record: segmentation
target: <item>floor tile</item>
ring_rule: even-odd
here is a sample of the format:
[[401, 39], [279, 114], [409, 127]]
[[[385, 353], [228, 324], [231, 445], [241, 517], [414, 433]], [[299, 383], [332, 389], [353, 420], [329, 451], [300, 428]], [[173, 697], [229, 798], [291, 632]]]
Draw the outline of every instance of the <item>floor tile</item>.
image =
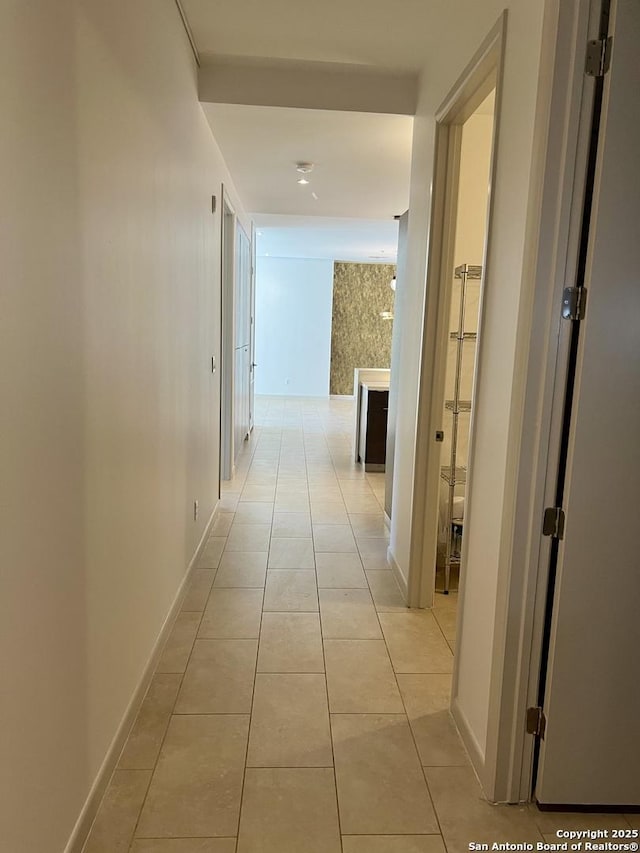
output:
[[636, 813], [632, 813], [634, 814], [629, 814], [625, 815], [625, 817], [630, 826], [635, 829], [640, 829], [640, 814]]
[[227, 492], [222, 494], [218, 506], [220, 512], [235, 512], [239, 501], [240, 494], [238, 493]]
[[247, 639], [228, 639], [206, 640], [198, 639], [195, 643], [178, 697], [174, 713], [179, 714], [250, 714], [252, 697], [257, 655], [257, 640]]
[[273, 519], [272, 538], [311, 538], [312, 532], [310, 514], [307, 512], [276, 512]]
[[321, 552], [357, 553], [356, 543], [350, 525], [346, 525], [318, 524], [314, 523], [313, 528], [314, 551]]
[[380, 505], [372, 492], [363, 495], [350, 493], [344, 494], [344, 501], [349, 514], [374, 514], [380, 512]]
[[407, 608], [401, 592], [393, 574], [390, 570], [372, 570], [370, 569], [365, 571], [366, 576], [375, 606], [378, 612], [406, 612]]
[[371, 596], [368, 589], [319, 589], [319, 598], [323, 638], [328, 639], [382, 639], [382, 634]]
[[182, 611], [201, 612], [204, 610], [216, 573], [216, 569], [194, 569], [191, 580], [182, 605]]
[[359, 538], [380, 538], [385, 539], [389, 537], [389, 532], [385, 522], [383, 512], [358, 514], [360, 513], [350, 514], [349, 519], [355, 536]]
[[427, 611], [408, 611], [404, 613], [380, 613], [379, 618], [394, 668], [396, 673], [451, 673], [453, 669], [453, 656], [431, 612]]
[[373, 836], [369, 835], [355, 836], [343, 836], [343, 853], [446, 853], [441, 835], [393, 835]]
[[219, 536], [211, 536], [208, 540], [200, 555], [197, 566], [199, 568], [206, 568], [213, 569], [217, 568], [227, 541], [225, 537]]
[[489, 804], [484, 798], [471, 766], [463, 767], [431, 767], [424, 769], [448, 853], [468, 853], [470, 840], [481, 843], [507, 842], [514, 843], [534, 843], [543, 840], [526, 806], [498, 806]]
[[235, 521], [227, 539], [226, 552], [240, 552], [251, 551], [255, 552], [264, 551], [268, 552], [271, 532], [271, 524], [240, 524]]
[[319, 588], [341, 588], [354, 589], [361, 588], [366, 589], [368, 585], [359, 555], [355, 553], [317, 553], [315, 558], [318, 583]]
[[248, 768], [246, 774], [237, 853], [341, 853], [341, 847], [333, 770], [328, 768], [306, 768], [282, 769]]
[[211, 528], [210, 535], [214, 537], [226, 537], [233, 522], [235, 516], [234, 512], [218, 511], [215, 516], [213, 524]]
[[324, 672], [324, 659], [319, 617], [318, 613], [263, 613], [258, 660], [258, 672]]
[[333, 760], [325, 679], [323, 674], [258, 674], [256, 680], [247, 759], [247, 767], [333, 767]]
[[107, 789], [85, 846], [82, 853], [127, 853], [145, 797], [151, 776], [151, 770], [116, 770]]
[[341, 829], [344, 834], [437, 834], [439, 829], [408, 723], [404, 715], [338, 714], [331, 717]]
[[239, 504], [235, 514], [235, 524], [271, 524], [273, 513], [273, 503], [265, 502], [258, 502], [244, 501]]
[[273, 503], [275, 498], [275, 486], [246, 485], [242, 491], [240, 498], [240, 503], [247, 502], [264, 502]]
[[311, 501], [311, 513], [313, 524], [348, 524], [348, 515], [343, 502]]
[[224, 551], [215, 580], [214, 587], [241, 588], [263, 588], [265, 584], [268, 551], [257, 552], [241, 551]]
[[286, 495], [276, 499], [275, 504], [275, 512], [309, 512], [309, 500], [307, 496], [303, 498], [296, 495]]
[[324, 645], [330, 712], [335, 713], [384, 713], [395, 714], [405, 712], [384, 642], [380, 640], [325, 640]]
[[136, 837], [232, 837], [237, 833], [249, 721], [249, 716], [223, 715], [174, 716], [171, 721], [136, 832]]
[[184, 672], [199, 626], [203, 614], [196, 612], [180, 612], [178, 615], [163, 651], [158, 665], [156, 669], [156, 673], [180, 673]]
[[358, 549], [361, 555], [376, 556], [386, 559], [388, 549], [389, 545], [388, 540], [384, 537], [357, 537], [356, 540]]
[[181, 674], [155, 674], [152, 680], [118, 763], [119, 769], [153, 769], [155, 765], [170, 718], [176, 701], [182, 678]]
[[451, 650], [455, 652], [457, 620], [457, 602], [458, 598], [457, 593], [452, 593], [447, 596], [436, 594], [434, 601], [433, 614]]
[[315, 565], [312, 538], [280, 538], [271, 540], [268, 564], [269, 569], [314, 569]]
[[451, 675], [398, 675], [397, 680], [422, 763], [428, 766], [444, 766], [467, 765], [469, 761], [456, 727], [449, 711]]
[[199, 638], [216, 639], [257, 639], [259, 635], [263, 596], [263, 589], [230, 589], [213, 587], [209, 600], [203, 615], [201, 625], [198, 634]]
[[281, 570], [268, 570], [264, 602], [264, 611], [318, 611], [318, 605], [315, 570], [302, 570], [285, 569]]
[[194, 838], [190, 839], [185, 838], [181, 839], [137, 839], [130, 848], [130, 853], [235, 853], [236, 847], [236, 838]]

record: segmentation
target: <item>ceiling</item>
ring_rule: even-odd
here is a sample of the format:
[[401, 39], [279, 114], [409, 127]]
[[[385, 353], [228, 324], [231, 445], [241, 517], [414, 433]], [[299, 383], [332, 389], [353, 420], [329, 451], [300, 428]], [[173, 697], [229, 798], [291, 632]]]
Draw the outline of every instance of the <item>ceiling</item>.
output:
[[451, 3], [447, 0], [400, 0], [396, 3], [380, 0], [353, 2], [346, 0], [326, 0], [311, 3], [298, 0], [181, 0], [200, 55], [205, 59], [209, 56], [264, 57], [279, 59], [346, 63], [398, 70], [418, 72], [424, 63], [426, 38], [434, 32], [429, 22], [440, 19]]
[[[375, 262], [371, 255], [395, 260], [398, 227], [393, 217], [408, 209], [413, 116], [328, 109], [302, 109], [289, 106], [259, 106], [251, 101], [201, 104], [246, 210], [265, 227], [257, 252], [282, 257], [312, 257]], [[424, 41], [416, 31], [415, 22], [424, 18], [425, 0], [402, 0], [406, 16], [397, 16], [397, 6], [381, 0], [368, 0], [365, 7], [359, 2], [327, 0], [317, 4], [304, 4], [291, 0], [181, 0], [197, 48], [204, 65], [220, 58], [265, 61], [294, 61], [302, 63], [344, 63], [387, 71], [416, 72], [424, 53]], [[296, 162], [314, 162], [308, 185], [297, 184]], [[291, 65], [286, 72], [302, 81], [303, 70]]]
[[257, 231], [256, 246], [258, 257], [312, 258], [374, 263], [395, 263], [397, 252], [398, 222], [394, 220], [366, 220], [314, 217], [295, 217], [272, 215], [259, 215], [255, 218]]
[[[408, 207], [413, 118], [406, 116], [222, 104], [202, 104], [245, 207], [251, 212], [313, 216], [391, 219]], [[300, 161], [312, 161], [315, 165], [307, 186], [299, 186], [295, 163]]]

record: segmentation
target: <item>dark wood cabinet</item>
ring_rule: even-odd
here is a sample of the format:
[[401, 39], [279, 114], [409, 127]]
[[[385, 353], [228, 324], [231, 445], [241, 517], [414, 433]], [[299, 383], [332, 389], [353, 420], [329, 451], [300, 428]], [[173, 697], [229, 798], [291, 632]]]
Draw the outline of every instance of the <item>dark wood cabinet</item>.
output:
[[389, 388], [366, 384], [362, 384], [361, 389], [361, 400], [359, 460], [364, 463], [366, 471], [381, 471], [385, 469], [387, 435], [388, 407]]

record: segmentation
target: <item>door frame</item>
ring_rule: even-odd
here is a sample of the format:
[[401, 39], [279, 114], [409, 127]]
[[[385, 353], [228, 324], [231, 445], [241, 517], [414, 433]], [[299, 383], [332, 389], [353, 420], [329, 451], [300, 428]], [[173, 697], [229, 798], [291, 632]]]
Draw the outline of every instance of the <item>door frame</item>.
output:
[[[442, 425], [448, 332], [462, 134], [462, 126], [492, 90], [496, 90], [491, 164], [489, 182], [491, 187], [495, 174], [500, 116], [501, 86], [507, 19], [506, 10], [496, 23], [436, 113], [434, 172], [427, 269], [425, 317], [419, 382], [408, 585], [408, 603], [410, 607], [432, 607], [435, 583], [438, 513], [439, 509], [441, 444], [435, 442], [435, 435]], [[493, 208], [493, 194], [489, 195], [483, 264], [485, 282], [489, 274], [486, 263]], [[483, 303], [481, 299], [478, 324], [477, 365], [482, 344]], [[469, 446], [469, 469], [472, 465], [474, 450], [474, 426], [472, 413]], [[463, 602], [463, 583], [460, 584], [459, 609]], [[471, 480], [468, 476], [467, 497], [470, 492]], [[474, 390], [478, 387], [474, 371]]]
[[234, 424], [233, 420], [234, 400], [235, 300], [235, 279], [236, 275], [235, 252], [237, 214], [223, 183], [221, 190], [221, 326], [220, 354], [221, 360], [220, 448], [220, 480], [229, 480], [233, 478], [235, 470], [234, 459]]

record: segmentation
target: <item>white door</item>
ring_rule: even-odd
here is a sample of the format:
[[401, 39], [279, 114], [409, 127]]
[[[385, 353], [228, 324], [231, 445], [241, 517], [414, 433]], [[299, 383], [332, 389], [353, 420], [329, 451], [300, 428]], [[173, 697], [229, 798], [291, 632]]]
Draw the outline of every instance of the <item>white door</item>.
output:
[[566, 515], [564, 538], [560, 539], [543, 707], [547, 728], [541, 743], [535, 796], [540, 804], [640, 806], [640, 543], [637, 538], [640, 519], [640, 155], [640, 3], [636, 0], [620, 0], [613, 4], [610, 32], [613, 36], [611, 70], [605, 75], [603, 108], [585, 284], [589, 292], [585, 319], [581, 323], [563, 505]]
[[236, 461], [244, 441], [250, 432], [250, 405], [249, 401], [250, 389], [250, 342], [251, 254], [249, 237], [237, 222], [235, 294], [235, 367], [234, 390], [234, 452]]
[[255, 229], [252, 225], [251, 254], [250, 297], [249, 301], [250, 323], [250, 356], [249, 377], [250, 381], [249, 390], [249, 431], [253, 430], [254, 424], [255, 400], [255, 370], [256, 366], [255, 359], [255, 304], [256, 282], [256, 236]]

